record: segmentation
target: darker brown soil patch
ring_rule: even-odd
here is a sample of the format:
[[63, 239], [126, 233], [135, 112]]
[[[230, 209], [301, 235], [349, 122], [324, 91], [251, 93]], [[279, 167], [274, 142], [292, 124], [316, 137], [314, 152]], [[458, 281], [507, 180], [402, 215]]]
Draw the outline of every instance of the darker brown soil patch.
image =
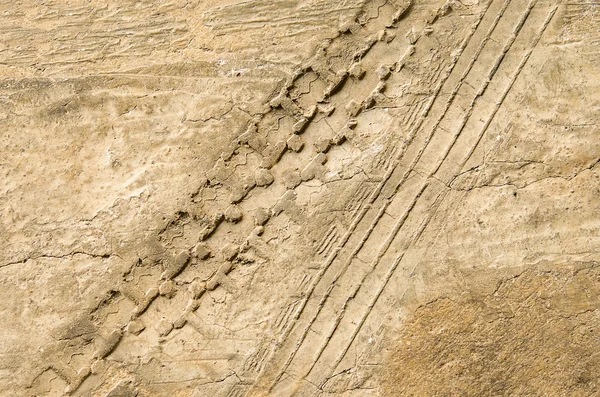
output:
[[559, 269], [546, 272], [528, 270], [519, 276], [503, 282], [494, 293], [483, 296], [467, 295], [455, 298], [442, 298], [421, 307], [399, 336], [383, 381], [385, 396], [578, 396], [597, 395], [600, 385], [600, 267], [595, 264], [577, 268]]

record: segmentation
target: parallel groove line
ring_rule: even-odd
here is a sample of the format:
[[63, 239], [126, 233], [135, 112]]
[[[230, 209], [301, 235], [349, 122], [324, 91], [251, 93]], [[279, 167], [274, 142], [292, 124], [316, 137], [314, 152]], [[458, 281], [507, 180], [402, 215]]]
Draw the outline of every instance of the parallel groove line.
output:
[[[463, 73], [458, 83], [452, 92], [446, 104], [441, 116], [437, 121], [428, 138], [425, 144], [407, 171], [403, 176], [397, 187], [394, 190], [394, 194], [402, 186], [420, 159], [422, 154], [430, 141], [433, 134], [449, 108], [462, 84], [488, 40], [511, 0], [505, 0], [500, 13], [493, 22], [484, 39], [480, 45], [475, 55]], [[347, 269], [353, 258], [360, 250], [369, 236], [374, 227], [371, 227], [361, 242], [352, 253], [349, 259], [340, 272], [336, 276], [319, 304], [319, 309], [305, 329], [301, 338], [300, 342], [301, 344], [316, 318], [329, 296], [333, 286], [341, 276]], [[398, 223], [394, 226], [394, 230], [399, 230], [415, 205], [418, 199], [429, 185], [429, 180], [422, 188], [417, 195], [412, 201], [408, 211], [401, 217]], [[379, 213], [373, 222], [373, 225], [377, 224], [389, 204], [392, 200], [386, 200]], [[288, 367], [297, 351], [297, 348], [287, 360], [284, 369], [278, 376], [277, 382]], [[332, 329], [335, 331], [350, 299], [348, 299], [345, 304]], [[395, 234], [388, 238], [389, 243], [386, 241], [387, 246], [384, 251], [379, 253], [377, 261], [383, 254], [393, 239]], [[317, 359], [321, 356], [322, 351], [326, 348], [326, 344], [322, 346], [317, 354]], [[445, 80], [445, 78], [440, 85], [440, 90]], [[450, 76], [451, 72], [447, 74], [446, 79]], [[310, 368], [309, 373], [315, 363], [313, 363]], [[487, 7], [491, 6], [491, 1]], [[434, 104], [432, 100], [429, 104]], [[419, 123], [419, 128], [422, 123]]]
[[[537, 45], [549, 23], [555, 14], [558, 6], [554, 6], [551, 10], [545, 20], [541, 28], [526, 54], [522, 59], [517, 68], [511, 80], [505, 89], [500, 100], [489, 117], [479, 136], [482, 136], [495, 116], [500, 106], [513, 86], [516, 79], [527, 62], [531, 54]], [[331, 373], [326, 376], [325, 381], [321, 384], [321, 388], [331, 375], [345, 356], [360, 331], [366, 320], [397, 267], [402, 258], [402, 254], [397, 263], [395, 260], [390, 268], [381, 286], [366, 310], [347, 344], [331, 368]], [[416, 242], [420, 237], [428, 223], [433, 218], [433, 214], [439, 206], [439, 202], [434, 206], [434, 210], [429, 213], [427, 219], [416, 235], [412, 242]], [[478, 139], [462, 164], [459, 170], [461, 170], [470, 157], [474, 149], [477, 145], [480, 139]], [[418, 262], [411, 272], [411, 276], [414, 275]], [[411, 245], [409, 244], [406, 249]], [[406, 292], [405, 289], [403, 296]]]
[[[422, 113], [422, 117], [410, 133], [407, 142], [403, 144], [402, 150], [398, 154], [393, 163], [387, 171], [380, 183], [370, 196], [369, 201], [354, 220], [347, 232], [340, 243], [322, 267], [299, 308], [292, 322], [277, 345], [278, 348], [288, 336], [307, 303], [314, 290], [328, 268], [349, 239], [357, 226], [379, 196], [383, 188], [392, 175], [409, 145], [413, 140], [441, 90], [444, 84], [449, 77], [469, 42], [484, 17], [492, 2], [489, 2], [472, 28], [470, 32], [461, 43], [458, 53], [453, 60], [451, 67], [447, 69], [446, 75], [438, 85], [426, 108]], [[271, 386], [271, 388], [280, 380], [295, 355], [308, 331], [308, 329], [304, 329], [303, 336], [296, 344], [296, 348], [290, 355], [287, 360], [283, 370], [279, 372]], [[382, 207], [386, 209], [390, 201], [386, 200]], [[331, 285], [325, 295], [326, 298], [331, 290]], [[385, 211], [381, 211], [377, 212], [382, 216]], [[320, 303], [318, 307], [322, 307], [323, 303]], [[364, 244], [364, 238], [360, 241]], [[335, 279], [340, 277], [336, 275]]]

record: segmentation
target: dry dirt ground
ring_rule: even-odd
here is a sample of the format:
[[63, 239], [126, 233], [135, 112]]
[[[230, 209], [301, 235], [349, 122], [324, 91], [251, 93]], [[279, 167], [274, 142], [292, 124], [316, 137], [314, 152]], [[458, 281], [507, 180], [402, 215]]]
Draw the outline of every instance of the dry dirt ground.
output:
[[0, 396], [198, 397], [523, 396], [589, 396], [600, 394], [600, 3], [587, 0], [175, 0], [0, 0]]

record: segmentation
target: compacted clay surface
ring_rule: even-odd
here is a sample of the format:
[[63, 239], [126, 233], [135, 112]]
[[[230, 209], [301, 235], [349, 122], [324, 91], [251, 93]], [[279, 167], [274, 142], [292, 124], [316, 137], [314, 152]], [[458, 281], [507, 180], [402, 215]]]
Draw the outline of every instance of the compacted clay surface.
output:
[[0, 395], [5, 396], [199, 397], [330, 396], [597, 396], [600, 385], [600, 4], [586, 0], [213, 0], [188, 1], [124, 0], [0, 0]]

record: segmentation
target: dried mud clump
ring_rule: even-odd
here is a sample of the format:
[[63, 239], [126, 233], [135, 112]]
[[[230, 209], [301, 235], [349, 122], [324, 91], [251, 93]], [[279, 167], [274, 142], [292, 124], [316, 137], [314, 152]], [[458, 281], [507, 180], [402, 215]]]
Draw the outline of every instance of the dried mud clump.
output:
[[385, 396], [480, 396], [487, 395], [586, 396], [596, 394], [599, 386], [600, 362], [600, 302], [598, 298], [600, 273], [600, 266], [594, 264], [586, 267], [554, 269], [550, 271], [529, 270], [514, 278], [502, 282], [494, 292], [483, 296], [466, 295], [458, 297], [444, 297], [422, 306], [400, 334], [390, 353], [390, 360], [383, 383]]

